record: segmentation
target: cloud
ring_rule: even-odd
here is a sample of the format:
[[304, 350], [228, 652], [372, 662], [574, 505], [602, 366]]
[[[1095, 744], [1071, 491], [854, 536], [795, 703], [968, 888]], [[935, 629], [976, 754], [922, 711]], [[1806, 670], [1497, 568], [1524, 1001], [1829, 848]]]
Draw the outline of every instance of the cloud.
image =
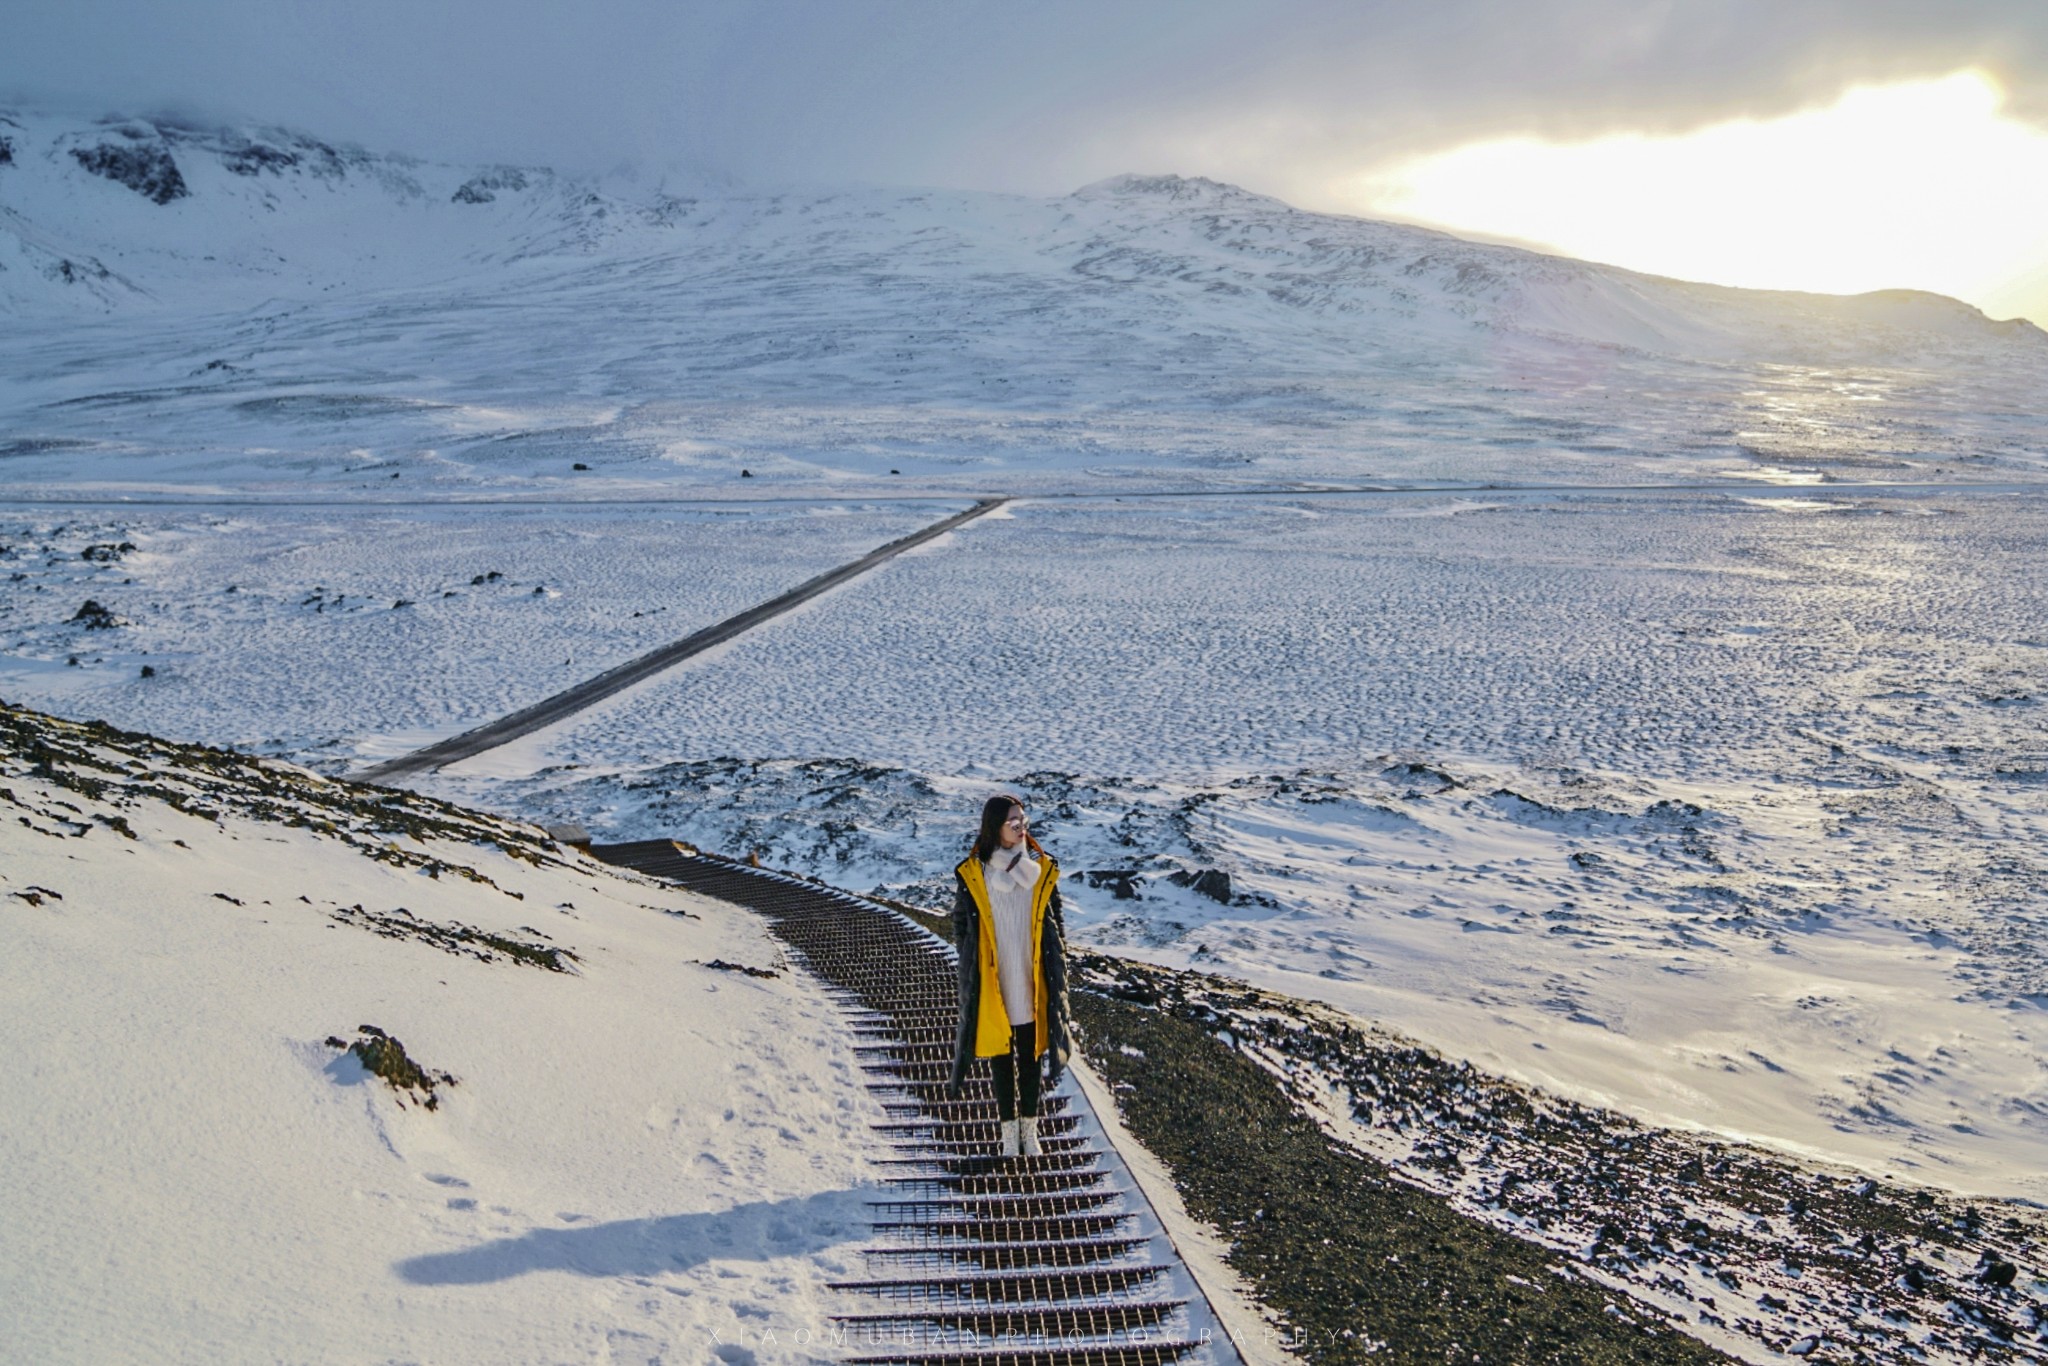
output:
[[327, 137], [454, 160], [533, 162], [598, 173], [625, 161], [714, 172], [753, 184], [856, 180], [1052, 192], [1126, 169], [1199, 172], [1314, 204], [1322, 186], [1395, 158], [1513, 132], [1568, 139], [1623, 128], [1670, 132], [1743, 114], [1767, 116], [1831, 101], [1846, 85], [1984, 67], [2002, 77], [2018, 114], [2048, 124], [2048, 6], [1968, 0], [1937, 6], [1891, 0], [1661, 0], [1324, 0], [983, 3], [973, 0], [535, 2], [531, 0], [72, 0], [11, 15], [0, 59], [0, 98], [290, 124]]

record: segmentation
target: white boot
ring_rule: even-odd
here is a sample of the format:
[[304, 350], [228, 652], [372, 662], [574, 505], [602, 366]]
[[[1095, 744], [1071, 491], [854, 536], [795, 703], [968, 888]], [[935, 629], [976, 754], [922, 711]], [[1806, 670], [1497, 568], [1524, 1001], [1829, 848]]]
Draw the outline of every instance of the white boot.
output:
[[999, 1157], [1015, 1157], [1020, 1155], [1020, 1125], [1018, 1120], [1001, 1120], [1000, 1131], [1001, 1135]]
[[1036, 1116], [1021, 1117], [1019, 1124], [1019, 1137], [1022, 1156], [1035, 1157], [1042, 1155], [1038, 1131], [1038, 1120]]

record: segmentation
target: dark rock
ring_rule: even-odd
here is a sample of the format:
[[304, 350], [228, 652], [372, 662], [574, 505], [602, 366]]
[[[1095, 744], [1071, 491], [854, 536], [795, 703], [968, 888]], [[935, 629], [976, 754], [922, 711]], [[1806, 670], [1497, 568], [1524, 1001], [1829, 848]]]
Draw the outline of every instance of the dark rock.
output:
[[154, 666], [145, 664], [140, 667], [140, 677], [144, 679], [154, 678], [157, 675]]
[[250, 178], [262, 173], [281, 174], [286, 170], [298, 166], [301, 159], [297, 154], [260, 143], [246, 143], [225, 153], [222, 161], [232, 173]]
[[749, 976], [772, 979], [780, 976], [776, 970], [760, 968], [731, 962], [721, 959], [715, 959], [703, 964], [707, 968], [725, 971], [739, 972]]
[[528, 182], [524, 174], [514, 168], [497, 168], [473, 177], [457, 189], [452, 196], [452, 202], [474, 204], [494, 202], [498, 190], [517, 191], [527, 189]]
[[81, 559], [94, 563], [108, 563], [117, 562], [124, 554], [137, 548], [134, 543], [125, 541], [118, 544], [106, 543], [90, 545], [81, 552]]
[[1124, 900], [1136, 900], [1141, 898], [1136, 884], [1140, 874], [1134, 870], [1097, 869], [1082, 871], [1081, 876], [1087, 887], [1108, 887], [1112, 892], [1113, 899]]
[[1231, 880], [1228, 874], [1220, 870], [1203, 869], [1194, 871], [1178, 870], [1169, 875], [1168, 880], [1175, 885], [1190, 888], [1199, 894], [1226, 905], [1230, 903], [1232, 898]]
[[2014, 1284], [2017, 1272], [2015, 1264], [1991, 1256], [1977, 1277], [1979, 1284], [1994, 1288], [2007, 1288]]
[[169, 149], [157, 141], [124, 144], [105, 142], [91, 148], [74, 148], [71, 155], [89, 172], [122, 184], [161, 206], [190, 194]]
[[366, 1070], [383, 1079], [395, 1092], [417, 1091], [423, 1093], [423, 1107], [433, 1111], [438, 1105], [437, 1086], [456, 1086], [458, 1080], [449, 1073], [430, 1071], [409, 1057], [400, 1041], [374, 1026], [362, 1025], [358, 1029], [359, 1038], [348, 1044], [336, 1036], [329, 1036], [325, 1041], [330, 1048], [344, 1049], [358, 1059]]
[[109, 278], [110, 273], [104, 265], [94, 261], [75, 262], [67, 258], [62, 258], [53, 263], [46, 263], [40, 269], [46, 278], [66, 284], [75, 284], [88, 280], [103, 280]]
[[[373, 912], [357, 904], [329, 911], [330, 919], [392, 939], [413, 939], [454, 955], [491, 963], [503, 960], [560, 973], [572, 973], [579, 957], [573, 950], [548, 943], [538, 943], [484, 930], [458, 922], [441, 923], [422, 919], [401, 906], [390, 913]], [[430, 860], [420, 870], [437, 880], [443, 872], [453, 872], [478, 881], [487, 880], [473, 870]]]
[[120, 620], [106, 608], [95, 600], [88, 599], [78, 610], [70, 622], [83, 625], [86, 629], [110, 629], [120, 625]]

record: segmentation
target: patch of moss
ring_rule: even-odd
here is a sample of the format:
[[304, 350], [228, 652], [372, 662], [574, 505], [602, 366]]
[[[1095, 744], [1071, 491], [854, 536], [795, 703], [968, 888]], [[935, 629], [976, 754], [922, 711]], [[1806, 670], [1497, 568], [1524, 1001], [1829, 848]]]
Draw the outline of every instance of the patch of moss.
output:
[[407, 1092], [418, 1092], [420, 1103], [430, 1111], [438, 1108], [439, 1098], [435, 1093], [437, 1087], [455, 1087], [458, 1083], [454, 1075], [424, 1068], [408, 1055], [401, 1042], [375, 1026], [359, 1025], [356, 1038], [352, 1043], [331, 1035], [325, 1041], [328, 1047], [346, 1051], [357, 1058], [367, 1071], [385, 1081], [388, 1086], [403, 1097]]
[[[444, 952], [490, 962], [501, 958], [554, 972], [571, 973], [579, 959], [572, 950], [548, 943], [528, 941], [455, 922], [426, 921], [401, 906], [390, 913], [372, 912], [357, 904], [337, 908], [329, 913], [332, 920], [365, 929], [386, 938], [418, 940]], [[530, 927], [528, 932], [543, 940], [545, 936]]]
[[730, 962], [722, 959], [714, 959], [702, 964], [706, 968], [740, 973], [758, 978], [773, 979], [780, 976], [779, 971]]

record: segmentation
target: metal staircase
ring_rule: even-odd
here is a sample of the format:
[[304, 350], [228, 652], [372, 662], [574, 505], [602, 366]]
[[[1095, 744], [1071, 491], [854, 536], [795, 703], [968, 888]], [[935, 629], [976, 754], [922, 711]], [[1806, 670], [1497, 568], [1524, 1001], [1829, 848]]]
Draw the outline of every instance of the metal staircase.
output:
[[827, 886], [657, 841], [592, 846], [593, 855], [760, 912], [797, 962], [823, 982], [849, 1014], [857, 1052], [885, 1118], [874, 1126], [895, 1155], [884, 1160], [884, 1193], [871, 1203], [875, 1242], [862, 1250], [868, 1276], [832, 1284], [864, 1307], [834, 1316], [845, 1362], [868, 1366], [1163, 1366], [1237, 1366], [1240, 1360], [1079, 1090], [1068, 1080], [1041, 1098], [1042, 1157], [999, 1159], [995, 1110], [986, 1061], [974, 1062], [961, 1100], [945, 1098], [957, 1009], [955, 959], [951, 947], [898, 912]]

